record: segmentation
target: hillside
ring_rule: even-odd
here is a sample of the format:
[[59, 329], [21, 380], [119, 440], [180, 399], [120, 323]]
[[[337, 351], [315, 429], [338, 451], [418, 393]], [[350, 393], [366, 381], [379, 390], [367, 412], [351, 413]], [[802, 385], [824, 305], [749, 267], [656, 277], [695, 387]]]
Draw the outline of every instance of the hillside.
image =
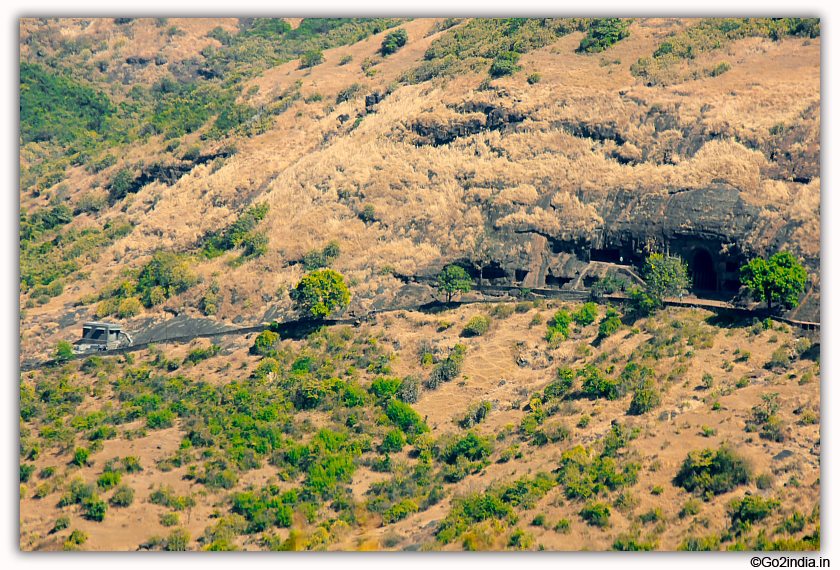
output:
[[[808, 271], [797, 305], [778, 316], [820, 323], [820, 41], [818, 20], [647, 18], [631, 19], [21, 19], [20, 362], [30, 366], [53, 356], [58, 342], [78, 340], [84, 321], [115, 321], [148, 349], [39, 367], [21, 378], [21, 549], [119, 550], [143, 548], [346, 549], [722, 549], [819, 548], [819, 337], [769, 319], [739, 285], [739, 269], [751, 259], [789, 250]], [[631, 276], [655, 252], [678, 254], [687, 262], [692, 299], [713, 299], [759, 310], [757, 320], [676, 307], [643, 315], [630, 304], [616, 304], [613, 330], [599, 335], [608, 304], [596, 304], [597, 316], [552, 341], [546, 327], [559, 309], [577, 315], [593, 282]], [[299, 319], [290, 293], [306, 273], [326, 266], [345, 276], [351, 303], [330, 316], [365, 322], [282, 336], [255, 350], [255, 335], [220, 335], [228, 329]], [[480, 288], [454, 309], [436, 306], [435, 278], [450, 264], [461, 265]], [[712, 483], [685, 482], [690, 455], [707, 448], [729, 463]], [[490, 332], [472, 337], [463, 328], [477, 314], [490, 317]], [[166, 343], [170, 337], [217, 334], [212, 340]], [[77, 544], [67, 540], [74, 529], [89, 537]], [[60, 517], [70, 517], [69, 527], [52, 531]], [[546, 299], [527, 291], [557, 291]]]

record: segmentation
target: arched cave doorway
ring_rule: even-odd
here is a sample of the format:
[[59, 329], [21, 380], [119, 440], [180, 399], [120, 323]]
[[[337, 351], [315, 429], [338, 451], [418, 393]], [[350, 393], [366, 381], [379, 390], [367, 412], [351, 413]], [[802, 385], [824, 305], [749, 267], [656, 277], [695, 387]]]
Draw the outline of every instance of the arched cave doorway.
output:
[[695, 252], [693, 260], [693, 287], [697, 290], [715, 291], [717, 288], [717, 275], [711, 255], [706, 249], [700, 249]]

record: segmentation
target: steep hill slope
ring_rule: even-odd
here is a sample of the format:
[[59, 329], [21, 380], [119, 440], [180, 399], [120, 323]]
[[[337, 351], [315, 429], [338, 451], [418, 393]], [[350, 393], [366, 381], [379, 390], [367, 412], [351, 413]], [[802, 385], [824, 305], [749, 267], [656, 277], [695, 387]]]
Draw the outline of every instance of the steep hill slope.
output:
[[[692, 294], [722, 301], [738, 296], [738, 269], [752, 258], [790, 250], [805, 266], [809, 279], [791, 318], [820, 322], [820, 41], [818, 20], [647, 18], [634, 19], [41, 19], [21, 19], [20, 362], [46, 360], [61, 340], [76, 340], [86, 320], [116, 321], [150, 349], [41, 367], [21, 377], [21, 548], [30, 549], [244, 548], [249, 549], [450, 549], [819, 548], [819, 338], [777, 323], [670, 308], [644, 317], [625, 307], [598, 306], [592, 323], [577, 305], [528, 295], [533, 288], [580, 299], [599, 277], [632, 276], [651, 252], [677, 253], [689, 266]], [[372, 320], [278, 338], [234, 335], [161, 347], [169, 338], [299, 318], [288, 293], [308, 271], [326, 265], [345, 276], [351, 305], [332, 316]], [[473, 281], [496, 289], [464, 298], [472, 303], [434, 315], [434, 280], [449, 263], [465, 267]], [[559, 309], [581, 315], [562, 340], [546, 331]], [[464, 327], [476, 315], [490, 318], [490, 333], [472, 337]]]

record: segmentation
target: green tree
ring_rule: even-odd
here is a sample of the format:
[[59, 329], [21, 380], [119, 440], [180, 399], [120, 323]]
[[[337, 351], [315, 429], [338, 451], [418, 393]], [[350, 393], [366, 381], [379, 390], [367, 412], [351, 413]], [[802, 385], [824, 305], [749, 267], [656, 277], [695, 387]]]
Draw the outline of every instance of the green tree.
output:
[[579, 52], [588, 52], [595, 53], [600, 52], [630, 35], [628, 29], [633, 20], [622, 20], [618, 18], [604, 18], [600, 19], [594, 19], [589, 28], [589, 32], [586, 37], [582, 40], [577, 50]]
[[111, 204], [113, 204], [125, 197], [128, 193], [134, 180], [133, 174], [128, 169], [121, 169], [115, 176], [111, 184], [110, 191], [109, 190]]
[[300, 68], [311, 68], [323, 62], [324, 60], [324, 56], [322, 51], [318, 49], [314, 49], [306, 52], [301, 56], [300, 61]]
[[458, 266], [451, 265], [446, 267], [438, 278], [438, 282], [439, 290], [447, 294], [447, 303], [450, 303], [454, 295], [458, 293], [465, 293], [471, 291], [471, 280], [465, 270]]
[[408, 35], [405, 29], [400, 28], [386, 35], [381, 47], [381, 53], [384, 55], [388, 55], [396, 52], [400, 48], [406, 44], [408, 39]]
[[330, 269], [325, 269], [312, 272], [304, 277], [290, 293], [290, 295], [298, 310], [314, 318], [325, 318], [333, 309], [346, 307], [350, 300], [350, 294], [342, 275]]
[[56, 360], [61, 361], [67, 360], [73, 358], [74, 354], [72, 345], [68, 342], [63, 340], [57, 342], [53, 352], [53, 355]]
[[753, 298], [767, 303], [768, 310], [772, 310], [774, 302], [778, 302], [786, 308], [791, 308], [799, 305], [799, 295], [803, 293], [807, 274], [804, 268], [790, 252], [784, 251], [775, 254], [768, 260], [757, 258], [753, 259], [745, 266], [741, 268], [740, 276], [741, 284], [748, 289]]
[[689, 284], [687, 272], [687, 266], [679, 256], [667, 256], [660, 254], [652, 254], [646, 261], [643, 271], [643, 276], [646, 282], [646, 293], [657, 305], [661, 305], [665, 296], [673, 297], [679, 295], [682, 290], [687, 288]]
[[508, 75], [512, 75], [520, 70], [521, 66], [517, 65], [520, 58], [520, 54], [516, 52], [501, 52], [496, 58], [490, 68], [489, 73], [491, 77], [496, 78]]

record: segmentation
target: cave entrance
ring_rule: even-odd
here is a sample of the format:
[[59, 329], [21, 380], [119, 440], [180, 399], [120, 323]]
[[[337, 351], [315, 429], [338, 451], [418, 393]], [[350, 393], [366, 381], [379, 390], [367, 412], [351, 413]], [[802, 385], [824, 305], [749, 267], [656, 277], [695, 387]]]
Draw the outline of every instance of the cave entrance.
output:
[[595, 261], [613, 263], [620, 263], [621, 255], [619, 249], [590, 249], [590, 257], [591, 261]]
[[570, 278], [560, 277], [556, 277], [550, 274], [546, 274], [545, 279], [545, 285], [548, 287], [555, 287], [560, 288], [567, 283], [571, 282], [573, 280]]
[[480, 269], [479, 269], [474, 266], [469, 266], [464, 268], [472, 280], [478, 281], [481, 277], [484, 281], [490, 280], [501, 279], [507, 278], [507, 272], [497, 263], [494, 262]]
[[695, 254], [693, 260], [693, 287], [697, 290], [713, 291], [717, 290], [717, 275], [711, 255], [706, 249], [699, 249]]
[[483, 268], [482, 271], [484, 279], [503, 279], [507, 277], [506, 271], [500, 267], [495, 265], [491, 265]]

